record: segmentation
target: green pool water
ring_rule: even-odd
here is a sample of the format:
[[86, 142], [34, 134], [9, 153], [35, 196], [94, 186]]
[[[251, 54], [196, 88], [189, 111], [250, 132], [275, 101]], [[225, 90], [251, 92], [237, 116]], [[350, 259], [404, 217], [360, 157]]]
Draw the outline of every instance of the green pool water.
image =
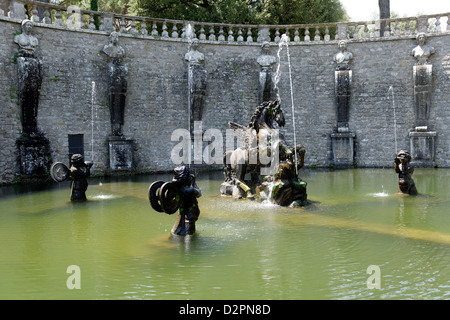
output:
[[[198, 200], [201, 212], [197, 225], [197, 233], [191, 237], [171, 237], [170, 232], [177, 216], [155, 212], [148, 203], [147, 192], [150, 183], [156, 180], [172, 180], [169, 174], [116, 179], [90, 179], [86, 203], [69, 202], [70, 184], [66, 182], [31, 188], [0, 187], [0, 299], [309, 299], [448, 299], [450, 295], [450, 169], [416, 169], [414, 177], [420, 196], [397, 195], [397, 176], [393, 169], [353, 169], [335, 171], [301, 170], [301, 176], [308, 184], [308, 197], [312, 203], [307, 207], [294, 209], [248, 201], [240, 201], [220, 196], [221, 173], [203, 173], [196, 179], [204, 195]], [[81, 288], [69, 289], [67, 282], [74, 273], [68, 272], [68, 266], [78, 266], [77, 281]], [[378, 268], [377, 288], [368, 288], [367, 281], [374, 273], [366, 272], [370, 265]]]

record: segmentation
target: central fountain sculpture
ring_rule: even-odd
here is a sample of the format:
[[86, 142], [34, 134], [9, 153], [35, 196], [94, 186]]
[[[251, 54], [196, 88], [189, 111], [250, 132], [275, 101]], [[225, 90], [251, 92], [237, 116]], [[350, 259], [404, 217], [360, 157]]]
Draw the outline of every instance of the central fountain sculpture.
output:
[[435, 53], [435, 48], [425, 44], [427, 36], [423, 33], [419, 33], [416, 37], [418, 45], [412, 49], [411, 54], [416, 60], [413, 70], [414, 90], [414, 103], [415, 125], [414, 129], [409, 132], [411, 156], [414, 161], [425, 166], [430, 166], [434, 160], [436, 132], [429, 130], [429, 122], [431, 103], [432, 81], [432, 65], [429, 61], [430, 56]]
[[19, 93], [19, 103], [21, 112], [22, 136], [16, 141], [19, 151], [20, 173], [26, 176], [46, 176], [50, 166], [50, 151], [49, 142], [42, 132], [38, 129], [37, 122], [40, 92], [42, 80], [42, 61], [36, 56], [35, 51], [39, 44], [38, 39], [31, 34], [32, 29], [34, 25], [32, 21], [26, 19], [21, 22], [21, 28], [22, 32], [14, 37], [14, 42], [19, 46], [19, 50], [16, 55]]
[[148, 195], [150, 204], [155, 211], [159, 212], [163, 212], [171, 215], [179, 209], [179, 215], [171, 231], [171, 234], [185, 236], [194, 234], [196, 230], [195, 224], [200, 214], [197, 198], [201, 197], [202, 193], [195, 180], [196, 178], [187, 166], [174, 167], [172, 181], [166, 182], [158, 180], [152, 183], [148, 190]]
[[119, 33], [113, 31], [109, 37], [109, 43], [103, 47], [102, 52], [107, 56], [108, 64], [108, 84], [109, 102], [111, 126], [111, 135], [107, 138], [109, 150], [109, 165], [112, 170], [128, 170], [132, 169], [133, 163], [133, 140], [125, 138], [123, 134], [123, 130], [126, 101], [127, 87], [127, 76], [128, 70], [127, 66], [122, 63], [125, 56], [125, 51], [123, 47], [119, 45]]
[[[268, 201], [283, 206], [289, 206], [295, 203], [301, 205], [307, 204], [306, 183], [298, 178], [298, 171], [304, 164], [305, 147], [298, 145], [293, 148], [288, 147], [283, 136], [274, 126], [275, 121], [279, 127], [284, 127], [285, 119], [278, 100], [264, 102], [257, 107], [248, 125], [244, 126], [230, 121], [229, 126], [244, 143], [238, 149], [225, 151], [223, 159], [225, 179], [220, 188], [221, 195], [232, 196], [237, 199], [244, 198], [261, 201]], [[266, 159], [267, 155], [271, 159]]]
[[332, 57], [336, 65], [335, 74], [335, 95], [337, 122], [337, 126], [335, 130], [331, 135], [332, 153], [333, 157], [332, 161], [335, 166], [343, 166], [345, 167], [352, 166], [354, 162], [354, 156], [355, 134], [349, 131], [349, 113], [351, 97], [352, 71], [350, 67], [350, 64], [353, 58], [353, 54], [347, 50], [347, 42], [344, 40], [340, 40], [338, 44], [339, 51]]

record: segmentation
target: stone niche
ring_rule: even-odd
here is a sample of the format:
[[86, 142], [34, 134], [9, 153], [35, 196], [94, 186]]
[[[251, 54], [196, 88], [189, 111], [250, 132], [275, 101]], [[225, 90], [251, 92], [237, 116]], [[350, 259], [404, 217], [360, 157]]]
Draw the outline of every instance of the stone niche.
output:
[[112, 170], [131, 170], [133, 166], [133, 150], [134, 140], [125, 138], [123, 137], [111, 136], [107, 138], [108, 143], [109, 163], [109, 168]]
[[47, 176], [48, 171], [50, 167], [51, 161], [50, 145], [48, 140], [44, 137], [37, 137], [35, 138], [21, 138], [16, 141], [19, 153], [19, 161], [20, 173], [23, 175], [32, 177]]
[[427, 131], [424, 127], [423, 131], [420, 131], [420, 128], [416, 127], [415, 131], [409, 132], [410, 142], [410, 150], [413, 161], [414, 164], [426, 167], [433, 166], [435, 158], [435, 146], [436, 132], [432, 131]]
[[414, 165], [417, 165], [427, 167], [433, 166], [435, 155], [435, 144], [436, 132], [429, 130], [428, 123], [430, 111], [431, 103], [432, 68], [432, 65], [426, 64], [424, 65], [416, 65], [413, 67], [414, 85], [414, 102], [415, 124], [415, 128], [409, 132], [410, 144], [410, 150]]
[[336, 64], [335, 77], [335, 102], [336, 108], [337, 126], [335, 130], [331, 135], [332, 162], [334, 166], [341, 167], [349, 167], [354, 165], [355, 149], [355, 142], [356, 136], [349, 128], [349, 114], [351, 97], [352, 75], [352, 71], [350, 68], [350, 63], [353, 58], [353, 54], [347, 50], [347, 42], [342, 40], [338, 42], [339, 51], [334, 55], [333, 59]]
[[14, 41], [19, 47], [17, 54], [17, 67], [19, 102], [21, 113], [22, 135], [15, 141], [18, 149], [18, 161], [21, 175], [25, 178], [45, 178], [50, 168], [51, 160], [50, 146], [49, 141], [38, 127], [37, 119], [39, 106], [39, 100], [41, 85], [43, 78], [43, 64], [40, 58], [35, 54], [35, 50], [38, 48], [39, 40], [31, 34], [34, 24], [32, 21], [25, 19], [21, 22], [22, 33], [18, 34], [14, 36]]
[[338, 167], [349, 167], [354, 165], [355, 147], [355, 134], [351, 132], [338, 132], [331, 134], [332, 148], [333, 164]]
[[435, 53], [435, 48], [425, 44], [426, 38], [425, 33], [419, 33], [417, 36], [418, 45], [412, 49], [411, 54], [416, 60], [413, 70], [414, 92], [414, 104], [415, 124], [414, 128], [409, 132], [410, 144], [410, 151], [412, 158], [414, 164], [425, 167], [429, 167], [434, 166], [435, 154], [436, 132], [429, 129], [429, 121], [432, 98], [433, 66], [429, 61], [430, 57]]

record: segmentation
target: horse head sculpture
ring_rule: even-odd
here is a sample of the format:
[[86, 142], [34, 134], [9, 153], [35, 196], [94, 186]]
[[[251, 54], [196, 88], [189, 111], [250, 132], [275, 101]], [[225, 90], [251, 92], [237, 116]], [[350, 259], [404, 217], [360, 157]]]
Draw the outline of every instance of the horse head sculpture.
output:
[[260, 128], [265, 127], [272, 129], [274, 129], [274, 120], [280, 127], [284, 127], [285, 123], [285, 118], [283, 113], [281, 109], [280, 100], [275, 100], [273, 101], [266, 101], [259, 105], [252, 116], [248, 126], [252, 129], [255, 129], [258, 134]]

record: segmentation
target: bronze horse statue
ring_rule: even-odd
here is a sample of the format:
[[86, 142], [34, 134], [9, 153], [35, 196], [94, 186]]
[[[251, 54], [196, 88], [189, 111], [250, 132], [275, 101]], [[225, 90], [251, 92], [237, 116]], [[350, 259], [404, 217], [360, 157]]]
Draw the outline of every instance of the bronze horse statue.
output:
[[[273, 101], [266, 101], [259, 105], [254, 112], [248, 125], [244, 126], [237, 124], [233, 122], [229, 122], [230, 127], [244, 142], [244, 146], [236, 149], [227, 151], [223, 154], [225, 182], [242, 184], [245, 180], [245, 175], [250, 174], [250, 181], [246, 181], [249, 185], [243, 184], [254, 191], [257, 186], [261, 184], [263, 176], [262, 169], [268, 169], [273, 168], [273, 174], [277, 168], [279, 162], [287, 159], [293, 156], [295, 151], [299, 153], [303, 146], [296, 148], [290, 148], [286, 145], [284, 137], [275, 127], [275, 121], [279, 127], [285, 127], [285, 118], [281, 108], [279, 100]], [[278, 159], [274, 158], [278, 155]]]

